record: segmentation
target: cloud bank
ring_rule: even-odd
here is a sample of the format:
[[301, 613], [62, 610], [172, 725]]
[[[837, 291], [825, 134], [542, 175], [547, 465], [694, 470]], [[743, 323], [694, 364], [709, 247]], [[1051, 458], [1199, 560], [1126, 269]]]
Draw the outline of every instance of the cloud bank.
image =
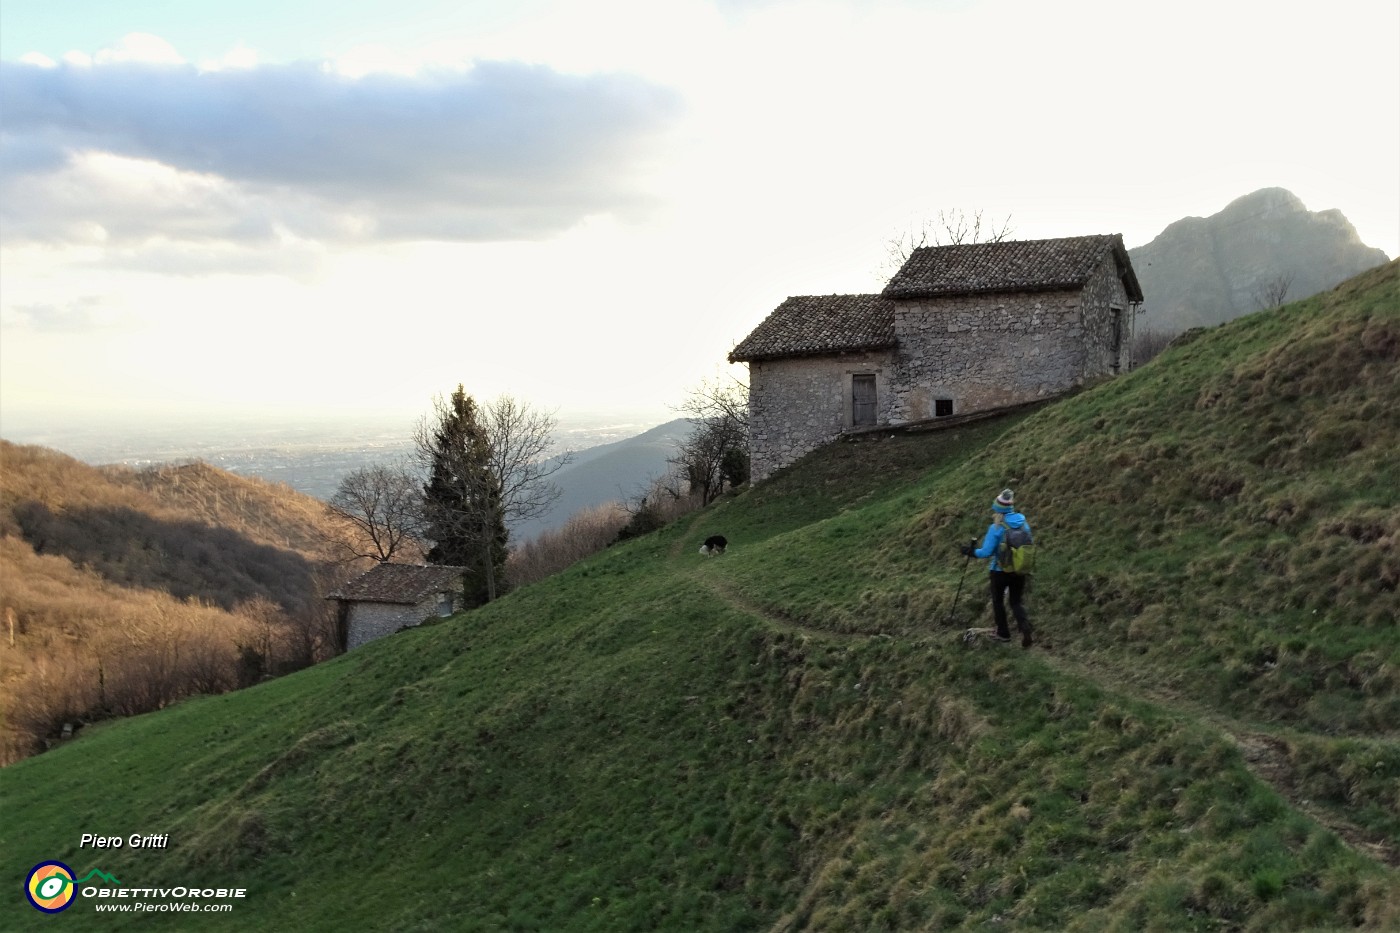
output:
[[595, 214], [630, 215], [646, 209], [648, 197], [641, 181], [681, 108], [676, 93], [622, 74], [574, 75], [517, 62], [486, 62], [467, 70], [348, 77], [321, 65], [298, 64], [205, 70], [183, 63], [101, 60], [0, 63], [5, 119], [0, 138], [0, 217], [8, 246], [28, 243], [133, 246], [153, 239], [260, 246], [288, 238], [329, 243], [422, 240], [474, 241], [548, 238]]

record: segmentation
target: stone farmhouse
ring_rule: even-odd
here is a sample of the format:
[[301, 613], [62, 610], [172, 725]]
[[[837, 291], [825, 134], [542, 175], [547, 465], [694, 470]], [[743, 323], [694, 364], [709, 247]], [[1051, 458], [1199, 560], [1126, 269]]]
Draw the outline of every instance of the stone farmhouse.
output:
[[749, 424], [752, 480], [757, 481], [845, 433], [960, 415], [1051, 397], [1092, 380], [1118, 373], [1128, 368], [1133, 322], [1143, 296], [1120, 234], [1038, 240], [967, 244], [916, 249], [880, 294], [790, 297], [729, 353], [730, 362], [746, 362], [749, 369]]
[[450, 616], [461, 607], [465, 568], [453, 566], [433, 566], [382, 563], [342, 586], [326, 598], [338, 602], [337, 628], [340, 645], [348, 651], [376, 639], [422, 623], [432, 618]]

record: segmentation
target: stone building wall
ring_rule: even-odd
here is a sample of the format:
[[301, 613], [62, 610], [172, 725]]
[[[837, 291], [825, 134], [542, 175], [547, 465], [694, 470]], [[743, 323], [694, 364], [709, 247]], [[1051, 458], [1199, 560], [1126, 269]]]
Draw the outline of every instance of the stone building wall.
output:
[[1050, 396], [1077, 383], [1083, 366], [1081, 293], [1077, 290], [944, 297], [904, 302], [895, 317], [895, 331], [899, 346], [892, 423], [899, 423], [935, 417], [934, 402], [939, 398], [952, 400], [954, 415]]
[[[875, 373], [879, 424], [897, 424], [977, 411], [1053, 396], [1092, 379], [1127, 371], [1135, 310], [1120, 279], [1111, 253], [1083, 288], [959, 296], [901, 301], [894, 315], [895, 350], [749, 362], [751, 478], [759, 481], [851, 428], [851, 376], [858, 373]], [[938, 411], [940, 399], [949, 410]]]
[[428, 619], [439, 615], [440, 595], [435, 595], [415, 605], [396, 604], [372, 602], [356, 602], [349, 605], [346, 634], [346, 649], [350, 650], [377, 639], [394, 633], [405, 627], [418, 625]]
[[[1130, 366], [1132, 341], [1137, 307], [1133, 303], [1118, 275], [1116, 263], [1111, 255], [1106, 257], [1099, 270], [1086, 284], [1084, 291], [1084, 337], [1085, 355], [1082, 379], [1088, 380], [1126, 372]], [[1113, 351], [1115, 342], [1113, 309], [1119, 309], [1116, 357]]]
[[851, 423], [851, 377], [855, 374], [875, 374], [878, 421], [888, 423], [892, 414], [893, 397], [890, 388], [892, 356], [884, 351], [750, 362], [749, 424], [752, 480], [758, 481], [839, 436]]
[[[1129, 358], [1134, 310], [1110, 254], [1082, 289], [961, 296], [903, 302], [895, 317], [895, 332], [900, 348], [896, 356], [891, 424], [935, 417], [934, 403], [939, 399], [952, 400], [953, 413], [971, 412], [1051, 396], [1096, 378], [1126, 371]], [[1115, 307], [1118, 331], [1115, 350]]]

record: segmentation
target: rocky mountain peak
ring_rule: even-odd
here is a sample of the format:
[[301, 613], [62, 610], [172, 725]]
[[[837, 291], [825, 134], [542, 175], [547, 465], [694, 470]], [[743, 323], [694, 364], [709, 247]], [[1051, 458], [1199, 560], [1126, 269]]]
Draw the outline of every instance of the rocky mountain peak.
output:
[[1310, 212], [1300, 198], [1284, 188], [1265, 188], [1233, 200], [1219, 212], [1206, 218], [1188, 217], [1169, 225], [1154, 241], [1129, 251], [1146, 299], [1140, 326], [1169, 334], [1197, 326], [1213, 325], [1278, 304], [1275, 297], [1282, 291], [1286, 302], [1308, 297], [1389, 260], [1384, 252], [1365, 245], [1348, 219], [1338, 209]]

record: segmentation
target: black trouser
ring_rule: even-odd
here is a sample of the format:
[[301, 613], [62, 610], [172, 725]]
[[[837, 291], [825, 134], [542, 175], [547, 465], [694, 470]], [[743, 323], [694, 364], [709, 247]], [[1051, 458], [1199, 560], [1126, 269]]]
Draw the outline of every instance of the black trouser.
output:
[[1023, 635], [1029, 635], [1032, 630], [1022, 599], [1026, 579], [1024, 575], [999, 571], [992, 571], [989, 576], [993, 611], [997, 634], [1004, 639], [1010, 637], [1006, 608], [1002, 597], [1009, 589], [1011, 610]]

